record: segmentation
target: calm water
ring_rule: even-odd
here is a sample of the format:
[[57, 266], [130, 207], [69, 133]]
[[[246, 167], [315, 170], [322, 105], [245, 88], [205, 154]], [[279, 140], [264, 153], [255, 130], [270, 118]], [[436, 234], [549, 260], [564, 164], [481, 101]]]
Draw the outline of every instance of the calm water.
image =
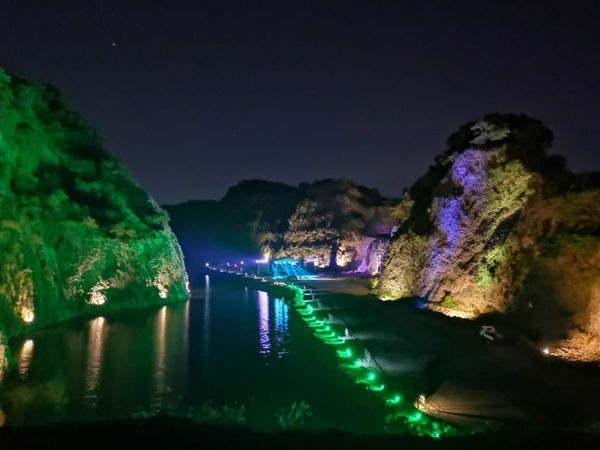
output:
[[[191, 301], [182, 304], [71, 323], [40, 331], [10, 344], [18, 367], [4, 382], [1, 390], [3, 408], [9, 422], [22, 424], [61, 421], [91, 420], [162, 414], [192, 414], [199, 420], [240, 421], [259, 429], [274, 429], [284, 424], [313, 428], [336, 428], [357, 431], [377, 431], [382, 429], [382, 412], [369, 394], [355, 385], [339, 369], [335, 351], [319, 342], [283, 300], [271, 297], [268, 293], [230, 284], [212, 274], [196, 281]], [[293, 414], [293, 404], [296, 410], [303, 409], [303, 414]]]

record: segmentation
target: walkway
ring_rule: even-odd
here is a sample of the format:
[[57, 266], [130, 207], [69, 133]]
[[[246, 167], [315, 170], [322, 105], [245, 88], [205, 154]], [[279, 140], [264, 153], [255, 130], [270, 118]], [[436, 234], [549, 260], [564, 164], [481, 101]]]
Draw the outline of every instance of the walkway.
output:
[[320, 306], [329, 312], [332, 321], [339, 321], [367, 350], [367, 360], [379, 368], [389, 377], [413, 391], [416, 407], [430, 415], [460, 423], [499, 420], [554, 422], [562, 424], [600, 416], [600, 370], [596, 367], [569, 364], [545, 355], [513, 330], [501, 330], [506, 337], [502, 342], [489, 343], [479, 336], [480, 323], [458, 319], [453, 319], [428, 311], [418, 310], [411, 301], [383, 302], [373, 297], [342, 294], [326, 287], [320, 280], [301, 283], [315, 291]]

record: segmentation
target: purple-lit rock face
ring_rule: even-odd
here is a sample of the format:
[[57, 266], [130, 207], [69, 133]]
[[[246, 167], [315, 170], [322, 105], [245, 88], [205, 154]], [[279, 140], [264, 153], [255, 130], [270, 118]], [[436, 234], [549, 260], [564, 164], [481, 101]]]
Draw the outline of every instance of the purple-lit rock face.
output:
[[363, 258], [355, 273], [362, 275], [374, 276], [380, 274], [384, 256], [390, 241], [389, 238], [378, 238], [370, 240], [366, 254]]
[[440, 281], [449, 270], [464, 250], [465, 242], [470, 240], [481, 219], [479, 212], [483, 210], [488, 186], [487, 171], [488, 154], [475, 150], [468, 150], [458, 156], [452, 167], [449, 178], [446, 182], [451, 183], [457, 194], [435, 199], [432, 209], [436, 232], [427, 247], [425, 263], [425, 269], [420, 274], [417, 291], [420, 295], [435, 298], [439, 291]]
[[535, 176], [527, 171], [519, 161], [506, 161], [506, 154], [501, 150], [489, 152], [468, 150], [456, 157], [447, 181], [453, 188], [453, 193], [445, 197], [435, 197], [431, 211], [435, 229], [428, 242], [424, 266], [420, 273], [415, 286], [416, 293], [438, 304], [433, 307], [450, 314], [472, 317], [486, 312], [503, 311], [506, 307], [506, 286], [490, 282], [490, 275], [504, 270], [510, 248], [504, 229], [509, 228], [534, 191], [530, 187], [535, 183]]
[[[471, 149], [458, 155], [452, 164], [448, 174], [440, 183], [442, 195], [434, 197], [430, 210], [430, 218], [433, 225], [433, 231], [426, 237], [398, 238], [392, 242], [390, 250], [379, 285], [382, 297], [390, 299], [404, 296], [408, 293], [429, 299], [431, 308], [441, 310], [449, 314], [466, 317], [472, 317], [485, 312], [502, 311], [506, 306], [499, 286], [487, 283], [485, 272], [501, 270], [506, 250], [506, 236], [498, 234], [498, 229], [509, 222], [524, 206], [533, 192], [530, 187], [535, 178], [517, 161], [506, 161], [506, 156], [502, 150], [488, 152]], [[400, 278], [406, 285], [401, 284], [397, 278], [390, 278], [396, 267], [405, 267], [407, 263], [412, 267], [410, 271], [414, 276]], [[415, 246], [424, 248], [421, 257], [416, 259], [423, 265], [415, 269]], [[394, 247], [398, 246], [411, 248], [409, 252]], [[402, 261], [406, 256], [410, 261]]]
[[548, 347], [550, 353], [571, 360], [600, 361], [600, 192], [597, 184], [588, 177], [575, 175], [556, 165], [549, 169], [557, 161], [543, 155], [551, 140], [538, 121], [518, 116], [495, 116], [494, 120], [506, 120], [506, 124], [481, 126], [467, 125], [449, 139], [449, 150], [429, 173], [414, 186], [397, 210], [401, 212], [401, 225], [388, 246], [375, 292], [381, 299], [388, 300], [417, 296], [424, 298], [428, 308], [451, 316], [473, 318], [492, 312], [503, 313], [538, 333], [540, 346]]

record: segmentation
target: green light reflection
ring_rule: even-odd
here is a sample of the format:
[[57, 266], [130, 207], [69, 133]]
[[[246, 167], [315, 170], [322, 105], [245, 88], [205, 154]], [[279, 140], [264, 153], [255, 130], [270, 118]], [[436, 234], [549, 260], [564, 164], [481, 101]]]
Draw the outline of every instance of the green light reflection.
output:
[[[458, 435], [457, 429], [452, 426], [436, 420], [409, 406], [408, 409], [402, 408], [403, 398], [402, 394], [397, 393], [387, 396], [381, 394], [386, 391], [386, 386], [378, 380], [378, 376], [375, 371], [364, 368], [362, 359], [358, 358], [351, 362], [341, 364], [342, 369], [348, 370], [348, 374], [353, 373], [357, 384], [364, 384], [367, 390], [381, 396], [386, 406], [393, 411], [386, 416], [386, 423], [391, 424], [395, 423], [402, 424], [412, 434], [419, 436], [427, 436], [438, 439], [444, 436]], [[292, 283], [284, 285], [296, 293], [292, 302], [296, 310], [307, 325], [314, 330], [314, 335], [327, 345], [338, 346], [346, 344], [346, 340], [336, 333], [326, 321], [315, 317], [315, 309], [304, 301], [304, 291]], [[346, 347], [335, 351], [341, 360], [348, 360], [354, 356], [353, 348]]]

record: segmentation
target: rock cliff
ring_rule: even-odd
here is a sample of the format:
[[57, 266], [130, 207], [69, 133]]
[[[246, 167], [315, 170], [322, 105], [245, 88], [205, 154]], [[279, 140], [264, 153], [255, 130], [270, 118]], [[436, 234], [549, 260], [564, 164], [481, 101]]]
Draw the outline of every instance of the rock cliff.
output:
[[412, 186], [396, 211], [402, 223], [392, 239], [384, 259], [382, 274], [377, 283], [376, 293], [385, 300], [416, 296], [426, 299], [428, 308], [453, 316], [475, 318], [490, 313], [508, 314], [530, 331], [542, 345], [549, 347], [551, 352], [569, 359], [600, 360], [600, 265], [600, 190], [597, 176], [593, 174], [575, 175], [567, 170], [563, 158], [545, 153], [552, 143], [552, 133], [539, 121], [522, 115], [494, 114], [465, 125], [449, 138], [447, 151], [438, 157], [425, 176]]
[[57, 89], [13, 77], [0, 70], [0, 374], [10, 357], [5, 350], [5, 339], [20, 332], [83, 314], [97, 314], [103, 311], [187, 299], [186, 275], [179, 246], [167, 223], [168, 216], [127, 174], [118, 161], [104, 150], [101, 140], [80, 116], [66, 108]]

